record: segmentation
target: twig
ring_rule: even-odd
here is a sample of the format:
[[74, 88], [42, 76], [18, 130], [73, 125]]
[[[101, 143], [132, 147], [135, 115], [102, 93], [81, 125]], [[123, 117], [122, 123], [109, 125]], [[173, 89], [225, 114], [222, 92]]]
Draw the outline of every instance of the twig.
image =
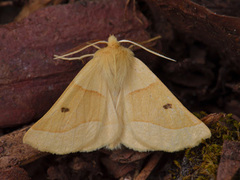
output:
[[157, 152], [153, 153], [150, 159], [147, 164], [144, 168], [136, 178], [135, 180], [146, 180], [147, 178], [155, 167], [159, 161], [162, 156], [163, 153], [161, 152]]

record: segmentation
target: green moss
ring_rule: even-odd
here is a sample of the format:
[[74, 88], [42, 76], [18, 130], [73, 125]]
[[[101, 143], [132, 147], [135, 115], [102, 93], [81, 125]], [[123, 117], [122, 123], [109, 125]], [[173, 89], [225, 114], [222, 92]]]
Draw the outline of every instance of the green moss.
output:
[[[222, 147], [224, 140], [240, 141], [240, 133], [239, 131], [240, 127], [240, 123], [232, 118], [232, 114], [227, 114], [218, 121], [210, 125], [209, 128], [211, 130], [212, 136], [210, 139], [204, 140], [198, 147], [190, 148], [185, 150], [183, 158], [174, 161], [172, 167], [174, 167], [171, 171], [173, 176], [176, 179], [180, 178], [184, 180], [197, 179], [197, 180], [216, 179], [217, 170], [221, 157]], [[200, 113], [194, 114], [199, 118], [206, 116], [206, 113], [202, 112]]]

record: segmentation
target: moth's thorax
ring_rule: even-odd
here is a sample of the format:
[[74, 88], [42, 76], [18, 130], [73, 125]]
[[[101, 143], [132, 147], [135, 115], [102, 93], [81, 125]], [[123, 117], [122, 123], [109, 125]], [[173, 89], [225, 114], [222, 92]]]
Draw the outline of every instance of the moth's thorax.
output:
[[102, 69], [104, 77], [108, 83], [109, 89], [113, 90], [117, 93], [121, 88], [128, 74], [130, 73], [134, 57], [134, 56], [133, 52], [129, 49], [122, 46], [117, 42], [119, 41], [112, 42], [110, 41], [107, 47], [101, 49], [96, 52], [93, 59], [97, 60], [99, 65]]

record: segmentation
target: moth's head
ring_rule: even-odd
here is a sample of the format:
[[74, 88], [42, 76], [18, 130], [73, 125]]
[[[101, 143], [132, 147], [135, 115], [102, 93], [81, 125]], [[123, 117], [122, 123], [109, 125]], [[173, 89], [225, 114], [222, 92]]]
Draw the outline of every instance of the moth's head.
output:
[[94, 57], [95, 58], [101, 59], [107, 61], [116, 61], [120, 62], [124, 60], [128, 60], [127, 61], [131, 60], [134, 56], [133, 52], [130, 49], [123, 46], [120, 43], [114, 35], [110, 35], [108, 39], [107, 46], [103, 48], [102, 48], [95, 52]]
[[117, 40], [117, 39], [114, 35], [110, 35], [112, 36], [109, 36], [108, 41], [108, 47], [111, 47], [116, 48], [120, 46], [120, 44]]

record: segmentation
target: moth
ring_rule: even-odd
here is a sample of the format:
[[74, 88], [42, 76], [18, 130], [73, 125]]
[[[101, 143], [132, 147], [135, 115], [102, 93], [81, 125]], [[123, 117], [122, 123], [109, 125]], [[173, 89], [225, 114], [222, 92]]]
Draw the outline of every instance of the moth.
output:
[[[118, 148], [122, 145], [133, 150], [142, 152], [147, 151], [165, 151], [170, 152], [179, 151], [191, 147], [197, 146], [202, 140], [210, 137], [211, 133], [207, 126], [184, 107], [181, 103], [155, 75], [151, 71], [144, 63], [134, 56], [134, 53], [128, 48], [123, 47], [120, 43], [130, 42], [136, 45], [141, 46], [131, 41], [127, 40], [117, 41], [116, 36], [110, 36], [107, 41], [100, 41], [85, 47], [93, 46], [99, 49], [92, 55], [86, 55], [77, 59], [79, 59], [89, 56], [94, 56], [76, 76], [60, 97], [46, 114], [28, 130], [23, 139], [24, 142], [39, 150], [56, 154], [66, 154], [76, 152], [87, 152], [96, 150], [104, 147], [112, 150]], [[65, 58], [73, 53], [71, 53], [57, 58], [64, 59], [73, 60], [78, 58]], [[104, 48], [100, 48], [95, 44], [104, 43], [108, 45]], [[170, 58], [160, 55], [162, 57], [172, 60]]]

